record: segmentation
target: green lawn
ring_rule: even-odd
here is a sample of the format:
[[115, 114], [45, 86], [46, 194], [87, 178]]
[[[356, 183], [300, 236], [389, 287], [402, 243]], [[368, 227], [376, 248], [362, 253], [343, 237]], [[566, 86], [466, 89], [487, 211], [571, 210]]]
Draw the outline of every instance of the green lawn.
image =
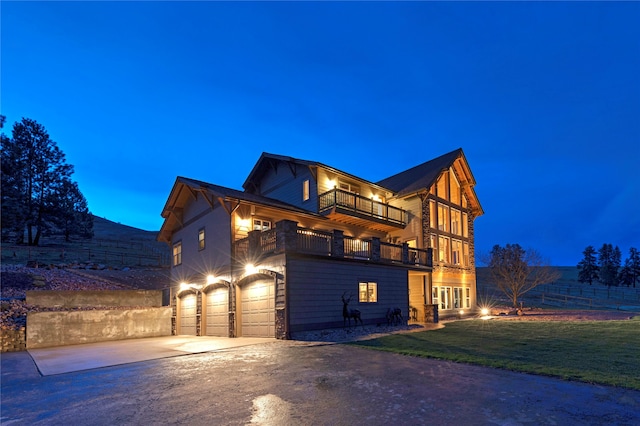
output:
[[408, 355], [440, 359], [557, 377], [565, 379], [623, 387], [640, 390], [640, 316], [632, 320], [618, 321], [596, 321], [590, 322], [470, 320], [447, 323], [445, 328], [439, 330], [391, 335], [367, 341], [354, 342], [353, 345]]

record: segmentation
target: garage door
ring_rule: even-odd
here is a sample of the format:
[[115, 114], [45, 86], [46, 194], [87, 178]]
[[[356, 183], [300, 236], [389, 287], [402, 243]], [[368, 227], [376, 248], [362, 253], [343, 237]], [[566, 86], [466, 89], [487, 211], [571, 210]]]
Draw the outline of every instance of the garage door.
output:
[[241, 291], [242, 336], [247, 337], [275, 337], [275, 292], [273, 280], [269, 279], [255, 281], [244, 286]]
[[212, 336], [227, 337], [229, 336], [228, 327], [229, 321], [228, 313], [229, 309], [228, 304], [228, 287], [219, 287], [207, 293], [206, 298], [206, 335]]
[[196, 335], [196, 303], [197, 299], [195, 294], [189, 294], [180, 298], [180, 327], [179, 334], [188, 335]]

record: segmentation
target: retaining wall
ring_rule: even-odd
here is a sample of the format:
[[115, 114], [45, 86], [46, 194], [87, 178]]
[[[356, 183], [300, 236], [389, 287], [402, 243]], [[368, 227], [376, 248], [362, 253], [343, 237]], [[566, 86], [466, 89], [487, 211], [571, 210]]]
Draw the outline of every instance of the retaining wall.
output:
[[162, 290], [113, 290], [111, 291], [103, 290], [101, 291], [26, 291], [26, 303], [30, 305], [34, 305], [42, 307], [60, 307], [64, 308], [87, 307], [130, 307], [134, 306], [147, 307], [162, 307]]
[[152, 307], [139, 309], [70, 311], [34, 312], [27, 314], [26, 343], [27, 349], [90, 343], [106, 341], [150, 337], [170, 336], [172, 307]]

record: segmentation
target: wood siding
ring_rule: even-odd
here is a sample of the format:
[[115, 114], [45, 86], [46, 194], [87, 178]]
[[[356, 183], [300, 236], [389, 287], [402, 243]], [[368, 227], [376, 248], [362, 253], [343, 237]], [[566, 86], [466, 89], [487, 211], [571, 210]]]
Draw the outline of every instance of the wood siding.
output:
[[[317, 202], [318, 195], [317, 187], [308, 167], [294, 164], [289, 165], [283, 162], [278, 162], [276, 168], [270, 168], [263, 176], [260, 183], [260, 194], [264, 196], [276, 199], [316, 213], [318, 209]], [[309, 200], [303, 201], [303, 182], [309, 179]]]
[[[182, 265], [172, 266], [171, 273], [172, 279], [176, 282], [192, 277], [199, 277], [206, 280], [206, 272], [203, 268], [213, 271], [229, 264], [230, 260], [230, 216], [218, 203], [213, 210], [208, 202], [200, 196], [195, 200], [189, 202], [185, 208], [183, 226], [184, 227], [174, 233], [172, 239], [172, 244], [181, 241], [182, 245]], [[201, 228], [205, 228], [205, 250], [199, 250], [198, 243], [198, 233]]]
[[[366, 324], [386, 323], [385, 316], [388, 308], [400, 307], [406, 315], [408, 308], [408, 271], [402, 268], [387, 266], [381, 266], [355, 262], [346, 262], [309, 258], [305, 259], [288, 257], [286, 282], [287, 281], [289, 308], [290, 332], [343, 326], [341, 295], [345, 292], [353, 296], [348, 308], [361, 310], [362, 321]], [[374, 303], [359, 303], [358, 298], [358, 283], [362, 281], [377, 282], [378, 301]]]

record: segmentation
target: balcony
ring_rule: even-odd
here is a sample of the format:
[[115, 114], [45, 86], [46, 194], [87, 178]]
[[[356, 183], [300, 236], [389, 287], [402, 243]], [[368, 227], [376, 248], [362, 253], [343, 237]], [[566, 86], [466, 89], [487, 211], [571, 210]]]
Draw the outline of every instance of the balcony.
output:
[[407, 213], [402, 209], [377, 201], [362, 196], [351, 192], [335, 188], [329, 191], [319, 195], [319, 213], [339, 222], [387, 232], [396, 229], [405, 227], [407, 223]]
[[247, 238], [236, 241], [233, 246], [234, 260], [241, 263], [246, 262], [252, 263], [274, 254], [293, 253], [340, 258], [363, 260], [377, 263], [396, 264], [422, 268], [432, 268], [432, 249], [409, 248], [407, 244], [398, 245], [382, 242], [378, 238], [360, 239], [343, 235], [342, 231], [333, 230], [333, 232], [316, 230], [298, 227], [296, 222], [284, 220], [276, 223], [276, 228], [266, 231], [252, 231]]

